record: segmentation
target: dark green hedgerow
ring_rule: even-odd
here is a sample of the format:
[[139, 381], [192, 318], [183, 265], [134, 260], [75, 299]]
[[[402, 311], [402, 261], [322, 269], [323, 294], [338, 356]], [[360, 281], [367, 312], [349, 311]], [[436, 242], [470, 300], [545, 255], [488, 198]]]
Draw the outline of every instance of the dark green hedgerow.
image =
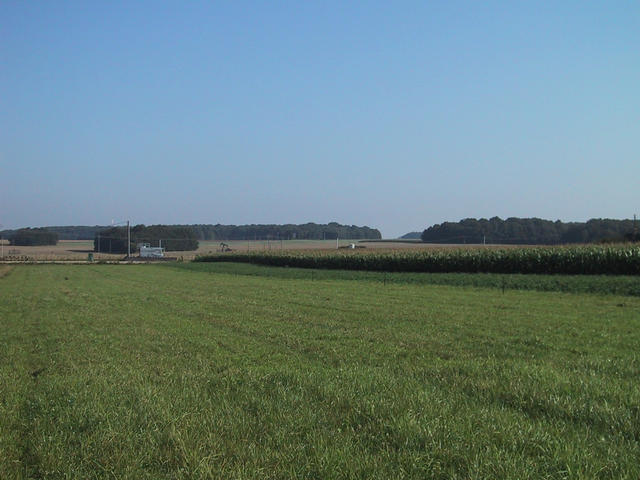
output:
[[613, 246], [561, 247], [520, 248], [516, 249], [475, 249], [431, 250], [373, 253], [347, 252], [272, 252], [238, 253], [196, 257], [196, 262], [239, 262], [275, 266], [286, 266], [304, 268], [404, 272], [456, 273], [498, 273], [592, 275], [640, 275], [640, 247], [631, 245]]

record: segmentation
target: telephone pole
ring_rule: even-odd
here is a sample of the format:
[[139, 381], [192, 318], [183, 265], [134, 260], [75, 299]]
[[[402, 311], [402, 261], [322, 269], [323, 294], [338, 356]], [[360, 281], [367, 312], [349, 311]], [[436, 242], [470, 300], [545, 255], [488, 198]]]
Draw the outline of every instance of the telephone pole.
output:
[[[127, 261], [131, 255], [130, 240], [130, 220], [126, 220], [127, 234]], [[125, 221], [114, 222], [112, 219], [112, 226], [121, 225], [125, 223]], [[111, 253], [111, 246], [109, 252]], [[110, 246], [111, 244], [111, 238], [110, 240]]]

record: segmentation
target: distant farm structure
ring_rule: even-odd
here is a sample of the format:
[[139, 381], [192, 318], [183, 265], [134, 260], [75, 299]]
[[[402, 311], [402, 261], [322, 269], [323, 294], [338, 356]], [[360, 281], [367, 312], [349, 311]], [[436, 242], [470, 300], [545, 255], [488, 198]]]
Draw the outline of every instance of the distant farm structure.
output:
[[152, 247], [147, 243], [142, 243], [139, 248], [141, 258], [164, 258], [164, 248], [160, 247]]

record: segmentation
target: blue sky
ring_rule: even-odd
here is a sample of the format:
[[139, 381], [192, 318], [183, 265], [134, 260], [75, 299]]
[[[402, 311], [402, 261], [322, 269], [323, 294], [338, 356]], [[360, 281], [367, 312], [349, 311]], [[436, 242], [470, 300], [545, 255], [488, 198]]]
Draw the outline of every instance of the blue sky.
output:
[[519, 216], [581, 221], [594, 217], [629, 218], [640, 209], [640, 2], [616, 2], [92, 2], [30, 2], [5, 0], [0, 7], [0, 223], [6, 228], [49, 225], [102, 224], [130, 218], [134, 223], [324, 223], [329, 221], [378, 227], [386, 238], [465, 217]]

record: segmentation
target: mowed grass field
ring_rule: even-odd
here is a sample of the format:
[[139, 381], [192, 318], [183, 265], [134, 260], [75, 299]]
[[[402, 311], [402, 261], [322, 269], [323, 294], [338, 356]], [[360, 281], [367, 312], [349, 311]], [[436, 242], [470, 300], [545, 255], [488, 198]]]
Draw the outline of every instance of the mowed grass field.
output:
[[0, 284], [0, 478], [394, 478], [485, 479], [640, 478], [640, 298], [629, 296], [523, 291], [410, 283], [381, 281], [358, 275], [342, 278], [286, 278], [263, 266], [246, 275], [235, 274], [231, 265], [21, 265], [3, 268]]

